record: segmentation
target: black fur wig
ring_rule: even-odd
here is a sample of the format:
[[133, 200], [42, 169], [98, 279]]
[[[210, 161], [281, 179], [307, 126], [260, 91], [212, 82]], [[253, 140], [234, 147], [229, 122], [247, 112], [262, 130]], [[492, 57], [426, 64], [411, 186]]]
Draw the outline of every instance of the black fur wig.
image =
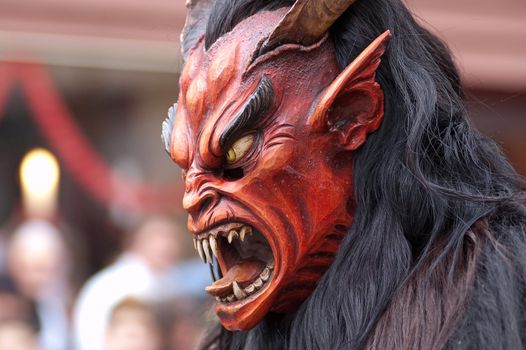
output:
[[[311, 295], [294, 315], [269, 314], [261, 324], [249, 332], [229, 332], [220, 327], [212, 332], [202, 347], [206, 349], [274, 349], [278, 350], [343, 349], [466, 349], [526, 349], [526, 232], [525, 185], [492, 141], [477, 132], [468, 121], [460, 79], [449, 52], [442, 42], [418, 24], [400, 0], [361, 0], [354, 4], [331, 28], [331, 37], [335, 44], [338, 62], [343, 69], [371, 42], [388, 28], [394, 34], [377, 75], [386, 97], [385, 116], [381, 129], [370, 136], [356, 156], [354, 179], [357, 206], [354, 223], [342, 243], [334, 262]], [[208, 23], [206, 41], [208, 47], [243, 19], [257, 12], [291, 5], [294, 1], [278, 0], [217, 0]]]

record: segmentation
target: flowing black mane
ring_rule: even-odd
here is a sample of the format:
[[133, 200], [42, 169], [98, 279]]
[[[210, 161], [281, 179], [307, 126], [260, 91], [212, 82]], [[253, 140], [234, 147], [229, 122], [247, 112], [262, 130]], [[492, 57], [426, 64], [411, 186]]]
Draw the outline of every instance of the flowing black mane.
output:
[[[448, 50], [442, 42], [417, 23], [400, 0], [362, 0], [353, 5], [330, 30], [342, 70], [383, 31], [389, 29], [394, 34], [377, 75], [386, 97], [386, 111], [382, 126], [356, 154], [354, 180], [357, 203], [355, 222], [343, 242], [334, 262], [310, 297], [294, 315], [269, 314], [261, 325], [249, 332], [231, 333], [221, 328], [210, 337], [204, 348], [240, 349], [526, 349], [526, 210], [524, 204], [525, 185], [492, 141], [477, 132], [468, 121], [459, 75]], [[207, 47], [245, 18], [259, 11], [291, 5], [294, 1], [276, 0], [217, 0], [207, 26], [206, 43]]]

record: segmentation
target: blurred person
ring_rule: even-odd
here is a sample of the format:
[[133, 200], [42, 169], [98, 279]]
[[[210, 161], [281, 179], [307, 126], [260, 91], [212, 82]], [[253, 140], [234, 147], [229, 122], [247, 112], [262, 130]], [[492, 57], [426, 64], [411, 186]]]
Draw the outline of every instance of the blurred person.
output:
[[177, 227], [173, 221], [165, 217], [157, 216], [144, 221], [131, 236], [123, 252], [115, 262], [89, 279], [81, 290], [74, 309], [74, 330], [75, 342], [78, 350], [99, 350], [103, 349], [104, 336], [110, 317], [111, 310], [129, 296], [148, 301], [157, 301], [170, 298], [175, 293], [173, 285], [170, 280], [172, 271], [180, 250], [177, 235]]
[[14, 318], [0, 321], [0, 350], [41, 350], [38, 339], [38, 335], [36, 331], [32, 326], [32, 324], [20, 318]]
[[25, 323], [20, 321], [12, 321], [8, 322], [0, 322], [0, 350], [37, 350], [41, 349], [38, 343], [37, 337], [33, 330]]
[[203, 297], [181, 297], [176, 300], [166, 309], [171, 311], [171, 319], [168, 326], [168, 338], [170, 350], [186, 350], [197, 349], [203, 337], [210, 314], [210, 302], [203, 302]]
[[168, 282], [170, 286], [170, 291], [179, 299], [193, 298], [206, 299], [210, 299], [209, 295], [204, 292], [204, 288], [209, 284], [211, 272], [207, 264], [203, 264], [202, 260], [196, 258], [179, 262], [170, 270]]
[[37, 315], [41, 325], [39, 336], [39, 344], [43, 350], [68, 350], [69, 338], [69, 333], [67, 309], [70, 292], [67, 278], [69, 265], [68, 261], [66, 244], [57, 228], [48, 222], [39, 220], [31, 220], [24, 223], [15, 230], [8, 243], [7, 257], [8, 261], [8, 270], [21, 293], [35, 303]]
[[115, 306], [112, 310], [110, 314], [107, 328], [105, 332], [103, 350], [160, 350], [165, 349], [163, 342], [162, 326], [151, 308], [145, 303], [133, 298], [127, 298]]
[[18, 292], [13, 281], [6, 276], [0, 276], [0, 350], [39, 350], [38, 338], [39, 322], [34, 307], [30, 301]]
[[0, 274], [2, 274], [6, 273], [7, 266], [6, 250], [6, 246], [7, 246], [5, 237], [6, 233], [1, 229], [0, 230]]

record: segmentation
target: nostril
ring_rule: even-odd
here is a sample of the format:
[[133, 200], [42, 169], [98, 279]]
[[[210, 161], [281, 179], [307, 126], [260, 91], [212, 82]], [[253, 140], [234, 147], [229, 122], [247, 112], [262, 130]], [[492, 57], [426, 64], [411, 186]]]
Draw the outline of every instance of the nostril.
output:
[[212, 204], [213, 201], [211, 196], [210, 196], [203, 200], [203, 201], [200, 206], [199, 210], [199, 214], [203, 214]]

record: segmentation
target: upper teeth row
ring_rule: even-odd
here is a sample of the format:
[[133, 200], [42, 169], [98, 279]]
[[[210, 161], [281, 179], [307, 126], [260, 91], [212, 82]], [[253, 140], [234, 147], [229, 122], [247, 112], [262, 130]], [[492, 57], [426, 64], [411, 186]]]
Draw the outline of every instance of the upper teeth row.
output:
[[218, 257], [218, 250], [217, 235], [222, 234], [226, 237], [228, 242], [231, 243], [235, 239], [239, 239], [243, 242], [246, 236], [252, 233], [252, 227], [244, 225], [240, 227], [231, 229], [227, 231], [218, 231], [213, 233], [209, 233], [208, 236], [203, 236], [200, 238], [193, 238], [194, 247], [198, 252], [201, 259], [206, 263], [212, 264], [213, 260], [212, 256]]

